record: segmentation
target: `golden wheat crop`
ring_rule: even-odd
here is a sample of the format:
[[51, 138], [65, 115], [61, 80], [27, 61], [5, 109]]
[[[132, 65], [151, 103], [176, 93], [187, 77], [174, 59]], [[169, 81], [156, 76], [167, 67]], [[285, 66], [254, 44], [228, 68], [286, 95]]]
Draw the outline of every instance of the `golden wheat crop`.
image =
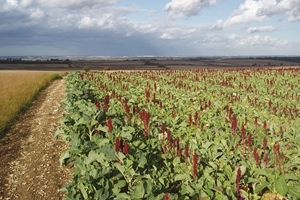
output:
[[42, 88], [46, 86], [50, 81], [55, 79], [55, 78], [59, 77], [57, 74], [46, 72], [0, 72], [0, 136], [11, 122], [15, 119], [19, 112], [26, 108]]

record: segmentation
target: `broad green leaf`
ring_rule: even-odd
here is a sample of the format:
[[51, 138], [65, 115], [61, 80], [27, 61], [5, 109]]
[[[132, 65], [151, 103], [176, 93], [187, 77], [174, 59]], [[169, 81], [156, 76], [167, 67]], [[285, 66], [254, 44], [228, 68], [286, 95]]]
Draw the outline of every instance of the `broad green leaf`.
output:
[[88, 194], [86, 190], [86, 187], [82, 184], [84, 183], [80, 183], [79, 182], [78, 187], [80, 190], [84, 198], [84, 199], [88, 199]]
[[299, 187], [295, 186], [289, 186], [288, 189], [288, 194], [289, 194], [293, 197], [299, 199], [300, 199], [300, 187], [298, 186]]
[[98, 157], [98, 153], [96, 151], [92, 150], [93, 151], [90, 151], [84, 162], [85, 164], [89, 164], [96, 160]]
[[284, 174], [285, 181], [286, 180], [296, 180], [296, 181], [300, 179], [294, 174], [290, 173], [288, 174]]
[[66, 159], [67, 159], [71, 157], [71, 156], [68, 150], [64, 152], [63, 152], [60, 157], [59, 161], [60, 163], [60, 165], [65, 165], [66, 161], [65, 163]]
[[228, 179], [232, 179], [230, 178], [234, 175], [233, 174], [231, 167], [228, 165], [226, 165], [224, 169], [224, 172]]
[[121, 164], [117, 163], [114, 164], [114, 166], [122, 173], [120, 174], [124, 174], [125, 170], [125, 169]]
[[145, 164], [147, 164], [147, 160], [145, 156], [142, 154], [141, 154], [139, 159], [138, 162], [138, 166], [142, 168], [144, 168]]
[[115, 184], [113, 186], [120, 189], [120, 188], [125, 187], [127, 183], [126, 182], [125, 180], [117, 180], [119, 181]]
[[203, 144], [202, 143], [202, 148], [203, 146], [206, 150], [214, 143], [210, 142], [207, 142]]
[[284, 175], [279, 176], [277, 179], [275, 179], [274, 183], [275, 189], [280, 195], [284, 196], [286, 195], [288, 191], [288, 187], [284, 178]]
[[258, 184], [255, 186], [255, 192], [256, 194], [260, 193], [263, 189], [268, 188], [269, 188], [270, 183], [268, 182], [262, 182]]
[[186, 174], [182, 173], [184, 174], [176, 174], [174, 178], [175, 181], [183, 180], [191, 178], [190, 177], [190, 175]]
[[266, 170], [264, 169], [258, 169], [254, 172], [258, 175], [262, 175], [266, 177], [268, 177], [268, 174]]
[[139, 182], [139, 183], [132, 188], [132, 192], [130, 194], [132, 199], [142, 199], [144, 197], [145, 193], [145, 191], [144, 186], [142, 181]]
[[114, 149], [108, 146], [103, 146], [105, 147], [101, 148], [101, 151], [108, 159], [113, 160], [115, 159], [115, 153]]

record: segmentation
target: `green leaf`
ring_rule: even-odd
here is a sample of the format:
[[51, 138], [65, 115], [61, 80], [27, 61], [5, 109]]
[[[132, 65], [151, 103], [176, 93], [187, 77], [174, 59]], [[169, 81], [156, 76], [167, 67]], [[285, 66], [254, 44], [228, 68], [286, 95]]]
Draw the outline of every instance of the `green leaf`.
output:
[[266, 177], [268, 177], [268, 174], [266, 170], [264, 169], [258, 169], [254, 172], [258, 175], [262, 175]]
[[233, 174], [232, 170], [230, 166], [226, 165], [224, 169], [224, 172], [228, 179], [232, 179], [230, 178], [234, 175]]
[[89, 164], [96, 160], [98, 156], [98, 153], [96, 151], [92, 150], [93, 151], [90, 151], [84, 162], [85, 164]]
[[138, 185], [136, 185], [132, 188], [133, 190], [131, 193], [131, 198], [134, 199], [142, 199], [144, 197], [145, 193], [144, 186], [142, 181], [140, 181]]
[[88, 195], [85, 187], [81, 182], [78, 184], [78, 187], [80, 190], [84, 198], [84, 199], [88, 199]]
[[176, 174], [174, 178], [175, 181], [178, 181], [188, 179], [190, 178], [190, 175], [184, 173], [182, 174]]
[[288, 174], [284, 174], [285, 181], [286, 180], [299, 180], [299, 178], [294, 174], [290, 173]]
[[114, 199], [121, 200], [126, 200], [130, 199], [130, 196], [128, 194], [124, 193], [120, 193], [116, 195]]
[[179, 157], [175, 157], [173, 161], [173, 165], [175, 166], [179, 164], [180, 162], [180, 158]]
[[147, 162], [147, 161], [146, 157], [142, 154], [141, 154], [139, 159], [138, 162], [138, 166], [142, 168], [144, 168], [144, 167]]
[[127, 184], [125, 180], [118, 180], [118, 182], [112, 186], [116, 187], [114, 188], [119, 188], [119, 189], [126, 186], [126, 184]]
[[125, 169], [121, 164], [117, 163], [115, 163], [114, 165], [123, 175], [125, 171]]
[[268, 182], [263, 182], [259, 183], [258, 185], [256, 185], [255, 189], [255, 193], [257, 193], [257, 194], [261, 192], [264, 188], [269, 188], [270, 183]]
[[297, 187], [293, 186], [295, 187], [291, 186], [289, 186], [288, 189], [288, 194], [289, 194], [295, 198], [300, 199], [300, 187], [299, 186]]
[[108, 159], [113, 160], [115, 159], [115, 152], [113, 148], [112, 150], [112, 148], [108, 146], [104, 146], [101, 150], [101, 151]]
[[71, 156], [69, 152], [70, 151], [66, 151], [62, 153], [59, 160], [60, 164], [61, 165], [65, 165], [66, 161], [66, 159], [70, 158]]
[[210, 142], [207, 142], [203, 144], [202, 143], [202, 148], [203, 146], [206, 150], [214, 143]]
[[275, 184], [275, 189], [280, 195], [285, 196], [287, 194], [288, 190], [288, 189], [287, 185], [285, 181], [284, 175], [280, 175], [278, 179], [275, 179], [274, 186]]

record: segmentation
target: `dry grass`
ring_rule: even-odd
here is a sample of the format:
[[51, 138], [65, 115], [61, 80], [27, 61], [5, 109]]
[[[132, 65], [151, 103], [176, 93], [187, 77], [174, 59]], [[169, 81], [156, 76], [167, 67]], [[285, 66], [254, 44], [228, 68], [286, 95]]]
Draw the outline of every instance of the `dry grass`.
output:
[[1, 73], [0, 71], [0, 137], [5, 130], [21, 111], [27, 108], [38, 93], [43, 88], [51, 81], [59, 77], [60, 75], [49, 72], [9, 72]]

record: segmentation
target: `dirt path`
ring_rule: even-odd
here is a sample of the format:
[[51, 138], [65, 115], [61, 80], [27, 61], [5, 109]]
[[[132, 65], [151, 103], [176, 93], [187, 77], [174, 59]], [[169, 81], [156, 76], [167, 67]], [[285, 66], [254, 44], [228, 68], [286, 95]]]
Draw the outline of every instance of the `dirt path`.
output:
[[7, 133], [3, 139], [0, 139], [0, 200], [12, 200], [16, 199], [29, 200], [62, 199], [64, 194], [58, 190], [70, 180], [70, 172], [68, 168], [60, 166], [59, 161], [60, 154], [67, 149], [67, 145], [62, 141], [53, 139], [59, 119], [62, 115], [63, 110], [61, 106], [61, 102], [65, 96], [65, 80], [55, 80], [49, 87], [42, 91], [38, 99], [34, 101], [32, 106], [22, 115]]

